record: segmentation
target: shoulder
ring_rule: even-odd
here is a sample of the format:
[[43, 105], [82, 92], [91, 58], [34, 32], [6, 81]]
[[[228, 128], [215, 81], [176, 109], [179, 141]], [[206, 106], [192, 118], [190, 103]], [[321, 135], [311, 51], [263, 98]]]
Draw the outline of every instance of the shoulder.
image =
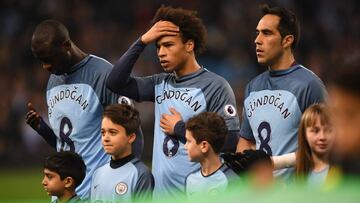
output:
[[246, 86], [248, 88], [254, 87], [258, 86], [268, 80], [269, 76], [269, 71], [267, 70], [263, 72], [249, 81]]
[[307, 68], [301, 65], [299, 65], [299, 68], [294, 71], [291, 75], [292, 78], [299, 81], [306, 82], [311, 82], [316, 81], [314, 82], [322, 83], [321, 79], [313, 72]]
[[104, 165], [100, 166], [94, 170], [93, 177], [97, 176], [98, 175], [103, 173], [105, 169], [106, 171], [107, 168], [111, 168], [109, 166], [109, 162], [105, 163]]
[[88, 69], [94, 73], [102, 74], [105, 73], [109, 73], [113, 67], [113, 66], [111, 63], [104, 59], [100, 57], [93, 55], [89, 55], [89, 59], [86, 65], [85, 65], [87, 68]]
[[142, 176], [152, 176], [152, 174], [148, 167], [139, 159], [137, 158], [135, 158], [131, 160], [132, 165], [133, 164], [136, 169], [138, 173], [139, 177]]
[[227, 80], [223, 77], [215, 73], [204, 68], [204, 72], [199, 76], [210, 81], [215, 85], [220, 85], [220, 86], [224, 85], [228, 85], [229, 84]]
[[201, 167], [198, 168], [190, 172], [186, 177], [186, 182], [189, 178], [190, 179], [199, 175], [200, 174], [201, 176]]

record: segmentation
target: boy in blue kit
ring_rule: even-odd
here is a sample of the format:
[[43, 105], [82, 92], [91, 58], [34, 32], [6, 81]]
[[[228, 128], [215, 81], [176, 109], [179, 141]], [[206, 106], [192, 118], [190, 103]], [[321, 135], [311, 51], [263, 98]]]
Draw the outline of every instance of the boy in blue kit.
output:
[[81, 184], [84, 179], [86, 171], [86, 167], [84, 162], [81, 157], [77, 154], [73, 152], [67, 151], [62, 152], [57, 152], [46, 159], [44, 165], [44, 177], [42, 181], [43, 186], [48, 195], [55, 196], [58, 198], [52, 202], [54, 203], [61, 202], [75, 203], [78, 202], [82, 202], [75, 192], [75, 188]]
[[95, 171], [92, 179], [91, 190], [91, 202], [105, 201], [118, 202], [118, 201], [125, 202], [142, 201], [150, 199], [151, 197], [154, 186], [154, 179], [148, 168], [137, 158], [132, 153], [132, 144], [136, 138], [136, 134], [135, 133], [140, 124], [139, 112], [131, 106], [122, 104], [115, 104], [107, 106], [103, 113], [101, 133], [102, 144], [105, 152], [111, 156], [110, 162], [102, 166]]
[[199, 169], [191, 173], [187, 176], [185, 186], [186, 194], [189, 198], [203, 194], [214, 195], [223, 193], [229, 185], [229, 183], [238, 179], [237, 174], [231, 169], [227, 165], [223, 164], [220, 158], [219, 153], [225, 142], [228, 131], [224, 119], [215, 112], [204, 112], [190, 119], [186, 125], [186, 143], [184, 147], [187, 150], [190, 161], [194, 162], [198, 162], [202, 165]]

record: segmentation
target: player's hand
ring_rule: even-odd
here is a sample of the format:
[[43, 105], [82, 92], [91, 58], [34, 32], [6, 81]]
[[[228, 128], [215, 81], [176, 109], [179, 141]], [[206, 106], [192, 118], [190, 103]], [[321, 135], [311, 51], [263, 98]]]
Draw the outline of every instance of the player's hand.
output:
[[165, 134], [172, 135], [174, 134], [174, 130], [176, 123], [182, 120], [182, 118], [181, 114], [177, 111], [176, 112], [175, 108], [170, 108], [169, 110], [171, 114], [162, 114], [160, 121], [160, 126]]
[[168, 36], [174, 36], [178, 34], [179, 34], [179, 27], [172, 23], [173, 22], [165, 21], [158, 21], [144, 34], [141, 36], [141, 40], [144, 44], [148, 44], [163, 36], [167, 35]]
[[32, 104], [32, 103], [29, 102], [27, 105], [28, 109], [28, 111], [25, 117], [26, 123], [31, 126], [34, 130], [38, 130], [40, 127], [40, 121], [41, 117], [40, 116], [35, 109]]

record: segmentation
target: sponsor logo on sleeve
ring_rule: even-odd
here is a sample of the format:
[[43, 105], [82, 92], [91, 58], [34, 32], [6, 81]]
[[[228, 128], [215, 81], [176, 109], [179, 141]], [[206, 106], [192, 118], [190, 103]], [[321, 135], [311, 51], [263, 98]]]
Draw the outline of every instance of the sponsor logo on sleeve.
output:
[[229, 104], [226, 104], [228, 105], [225, 105], [224, 109], [225, 115], [230, 116], [236, 116], [237, 112], [236, 113], [236, 109], [233, 105]]

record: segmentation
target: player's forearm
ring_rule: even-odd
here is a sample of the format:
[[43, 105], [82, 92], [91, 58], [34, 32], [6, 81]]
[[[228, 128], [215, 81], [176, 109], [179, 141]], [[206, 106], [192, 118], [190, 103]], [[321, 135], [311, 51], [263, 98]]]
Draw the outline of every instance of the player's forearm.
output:
[[225, 142], [223, 147], [222, 148], [221, 152], [235, 152], [237, 148], [237, 144], [239, 139], [239, 131], [229, 131], [227, 137], [226, 141]]
[[115, 64], [107, 79], [106, 84], [107, 87], [114, 92], [119, 93], [120, 93], [122, 89], [128, 85], [130, 83], [131, 79], [130, 75], [135, 64], [138, 58], [146, 46], [146, 45], [142, 43], [140, 39], [139, 39], [134, 43], [133, 43], [129, 49], [121, 56]]
[[185, 135], [186, 131], [185, 122], [181, 120], [182, 121], [178, 121], [174, 127], [174, 135], [178, 140], [184, 144], [186, 143], [186, 140]]
[[44, 122], [42, 118], [40, 120], [40, 127], [39, 129], [35, 129], [38, 133], [41, 137], [42, 136], [47, 143], [54, 148], [56, 148], [56, 136], [52, 129]]
[[275, 156], [272, 157], [272, 158], [274, 166], [274, 170], [278, 170], [280, 169], [287, 168], [295, 166], [296, 162], [296, 153], [294, 152], [286, 154], [283, 155]]
[[236, 152], [243, 152], [245, 150], [250, 149], [255, 150], [256, 148], [256, 147], [255, 143], [242, 137], [240, 137], [239, 142], [238, 140]]

